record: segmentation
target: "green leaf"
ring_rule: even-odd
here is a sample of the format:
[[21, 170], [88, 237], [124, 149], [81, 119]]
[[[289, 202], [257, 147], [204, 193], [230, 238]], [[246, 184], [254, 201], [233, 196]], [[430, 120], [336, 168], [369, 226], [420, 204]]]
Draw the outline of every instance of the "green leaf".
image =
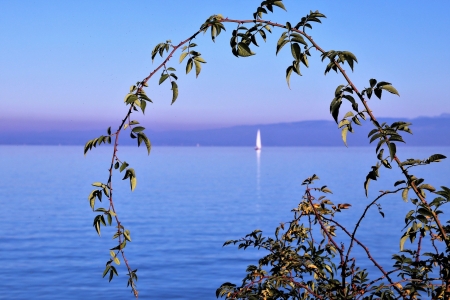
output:
[[180, 64], [188, 54], [187, 52], [183, 52], [182, 54], [181, 52], [180, 59]]
[[402, 197], [403, 201], [408, 202], [408, 194], [409, 188], [405, 188], [402, 193]]
[[125, 98], [124, 102], [128, 104], [134, 103], [138, 98], [137, 95], [129, 93], [129, 94], [126, 95]]
[[369, 176], [366, 176], [366, 180], [365, 180], [364, 184], [365, 194], [367, 198], [368, 196], [368, 191], [370, 180]]
[[381, 160], [382, 163], [386, 168], [391, 169], [392, 169], [392, 167], [388, 161], [384, 159], [385, 160]]
[[331, 193], [332, 195], [332, 191], [327, 188], [327, 186], [324, 186], [320, 188], [320, 191], [324, 193]]
[[124, 236], [127, 241], [131, 242], [130, 232], [129, 230], [125, 230], [123, 233]]
[[403, 183], [407, 183], [406, 182], [405, 180], [398, 180], [400, 181], [396, 181], [394, 184], [394, 186], [397, 186]]
[[376, 96], [380, 99], [381, 99], [382, 94], [382, 90], [380, 88], [376, 88], [373, 90]]
[[85, 145], [84, 150], [84, 155], [86, 155], [88, 151], [92, 148], [93, 140], [88, 141]]
[[433, 154], [435, 155], [431, 155], [428, 159], [429, 162], [438, 162], [442, 159], [448, 158], [447, 157], [441, 154]]
[[142, 131], [146, 129], [145, 128], [141, 126], [137, 126], [133, 128], [132, 131], [132, 132], [137, 133]]
[[431, 192], [434, 192], [436, 190], [432, 185], [428, 184], [423, 184], [418, 187], [421, 189], [425, 189]]
[[361, 126], [362, 125], [360, 121], [357, 116], [354, 116], [352, 119], [354, 123]]
[[377, 157], [380, 161], [381, 160], [383, 159], [382, 156], [383, 158], [384, 149], [381, 149], [378, 154]]
[[344, 144], [348, 147], [347, 144], [346, 140], [348, 131], [348, 126], [347, 126], [343, 128], [341, 133]]
[[171, 91], [172, 89], [173, 93], [171, 105], [175, 102], [178, 96], [178, 87], [176, 82], [174, 81], [172, 81], [172, 86]]
[[353, 71], [353, 61], [358, 62], [356, 56], [352, 53], [348, 51], [344, 51], [341, 53], [345, 55], [346, 60]]
[[340, 98], [338, 99], [336, 99], [336, 100], [333, 104], [330, 109], [332, 115], [336, 123], [337, 123], [338, 116], [340, 107], [342, 103], [342, 99]]
[[300, 59], [301, 53], [300, 47], [298, 43], [291, 43], [291, 51], [293, 58], [297, 61], [301, 60]]
[[139, 105], [141, 109], [143, 114], [145, 114], [146, 103], [145, 100], [141, 100], [140, 103], [140, 105]]
[[307, 67], [309, 67], [308, 58], [307, 60], [307, 55], [303, 54], [301, 54], [300, 61]]
[[147, 136], [143, 133], [140, 133], [141, 138], [144, 142], [146, 146], [148, 154], [149, 156], [151, 149], [151, 143]]
[[375, 84], [376, 86], [377, 80], [375, 79], [371, 79], [369, 80], [371, 88], [374, 88]]
[[169, 76], [169, 74], [165, 73], [163, 73], [160, 78], [159, 83], [159, 85], [165, 81]]
[[402, 238], [401, 237], [400, 244], [400, 251], [403, 251], [405, 241], [406, 241], [409, 235], [408, 235], [406, 232]]
[[292, 28], [292, 27], [290, 23], [291, 22], [286, 22], [286, 29], [291, 30]]
[[386, 142], [386, 140], [385, 139], [381, 139], [378, 143], [376, 149], [376, 153], [377, 153], [379, 149], [382, 145], [382, 144]]
[[283, 46], [287, 44], [289, 41], [287, 40], [283, 40], [278, 46], [277, 44], [276, 56], [280, 50], [281, 50]]
[[95, 202], [97, 190], [93, 190], [95, 191], [92, 191], [88, 197], [89, 203], [90, 201], [90, 206], [94, 212], [94, 210]]
[[396, 134], [397, 135], [394, 135], [390, 136], [389, 140], [392, 141], [399, 141], [405, 143], [405, 142], [401, 136]]
[[379, 82], [376, 86], [376, 88], [379, 88], [386, 85], [391, 85], [391, 83], [383, 81]]
[[388, 146], [390, 154], [391, 161], [393, 160], [396, 154], [396, 145], [393, 143], [388, 143]]
[[378, 134], [373, 135], [370, 139], [369, 143], [371, 143], [375, 140], [379, 138], [383, 138], [383, 135], [380, 133], [376, 133]]
[[152, 101], [146, 94], [142, 93], [138, 95], [140, 96], [139, 97], [142, 99], [147, 101], [152, 102]]
[[297, 42], [302, 44], [306, 46], [308, 46], [308, 45], [304, 39], [300, 34], [296, 33], [291, 33], [290, 38], [291, 36], [291, 42]]
[[238, 55], [242, 57], [246, 57], [254, 55], [256, 53], [253, 53], [249, 47], [245, 43], [241, 42], [239, 43], [238, 44]]
[[369, 134], [368, 133], [368, 137], [369, 137], [375, 133], [379, 131], [380, 130], [376, 128], [376, 129], [371, 130]]
[[108, 135], [111, 135], [111, 128], [110, 126], [107, 130]]
[[118, 257], [116, 255], [113, 260], [117, 265], [120, 265], [120, 261]]
[[138, 147], [140, 146], [141, 142], [144, 142], [146, 146], [148, 153], [149, 156], [151, 149], [151, 144], [147, 136], [143, 133], [138, 133]]
[[290, 77], [292, 73], [293, 69], [293, 66], [289, 66], [286, 70], [286, 79], [289, 89], [290, 87]]
[[202, 57], [198, 56], [196, 57], [194, 57], [194, 61], [197, 61], [201, 63], [206, 63], [206, 62]]
[[186, 74], [187, 74], [192, 70], [193, 64], [193, 59], [191, 58], [190, 57], [186, 65]]
[[418, 214], [419, 213], [423, 215], [428, 217], [432, 217], [433, 215], [431, 211], [425, 208], [419, 208], [418, 210]]
[[103, 278], [104, 278], [110, 269], [111, 265], [110, 267], [110, 264], [107, 264], [105, 269], [103, 273]]
[[105, 185], [100, 182], [96, 182], [92, 183], [92, 186], [100, 187], [104, 186], [102, 185]]
[[343, 118], [345, 119], [345, 118], [354, 116], [353, 112], [350, 111], [346, 113]]
[[199, 73], [200, 75], [201, 70], [201, 66], [200, 62], [199, 62], [194, 58], [195, 69], [196, 73], [196, 78], [198, 78]]
[[279, 7], [284, 10], [286, 11], [286, 9], [284, 5], [281, 1], [275, 1], [271, 4], [278, 7]]
[[137, 183], [136, 177], [130, 177], [130, 181], [131, 191], [134, 191], [135, 188]]
[[112, 271], [116, 274], [117, 277], [118, 275], [118, 273], [115, 267], [113, 266], [111, 266]]
[[338, 128], [342, 128], [340, 127], [350, 124], [350, 121], [346, 119], [345, 120], [345, 116], [344, 119], [339, 122], [338, 127]]
[[125, 160], [120, 167], [120, 172], [121, 172], [129, 166], [129, 165]]
[[380, 88], [385, 90], [393, 94], [397, 94], [396, 95], [400, 96], [397, 90], [391, 85], [384, 85], [380, 87]]

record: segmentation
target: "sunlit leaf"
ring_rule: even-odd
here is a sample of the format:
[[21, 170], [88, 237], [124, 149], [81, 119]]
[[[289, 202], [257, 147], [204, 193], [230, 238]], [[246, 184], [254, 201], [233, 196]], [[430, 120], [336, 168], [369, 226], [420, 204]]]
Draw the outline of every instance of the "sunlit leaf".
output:
[[137, 179], [135, 177], [131, 177], [130, 179], [130, 183], [131, 189], [133, 192], [135, 188], [137, 183]]
[[408, 237], [409, 236], [405, 233], [403, 237], [401, 238], [400, 243], [400, 251], [403, 251], [404, 247], [404, 244]]
[[425, 189], [431, 192], [434, 192], [436, 190], [432, 185], [428, 184], [423, 184], [418, 187], [421, 189]]
[[145, 127], [139, 126], [137, 126], [133, 128], [132, 131], [132, 132], [137, 133], [142, 131], [145, 130]]
[[384, 85], [380, 87], [380, 88], [385, 90], [393, 94], [397, 94], [396, 95], [400, 96], [397, 90], [391, 85]]
[[402, 197], [403, 201], [408, 202], [408, 193], [409, 189], [407, 188], [405, 188], [402, 193]]
[[346, 140], [347, 138], [348, 128], [349, 130], [348, 126], [345, 126], [342, 130], [341, 134], [343, 142], [348, 148]]
[[239, 43], [238, 44], [238, 54], [239, 56], [246, 57], [254, 55], [256, 53], [253, 53], [249, 47], [245, 43], [241, 42]]

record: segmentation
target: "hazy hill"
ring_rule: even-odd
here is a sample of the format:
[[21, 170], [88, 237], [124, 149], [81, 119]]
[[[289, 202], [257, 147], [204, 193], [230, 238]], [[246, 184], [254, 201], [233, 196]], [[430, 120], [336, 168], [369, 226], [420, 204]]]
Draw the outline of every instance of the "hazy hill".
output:
[[[335, 122], [319, 120], [317, 121], [306, 121], [287, 123], [245, 126], [238, 126], [226, 128], [205, 130], [153, 132], [147, 129], [147, 134], [154, 145], [179, 146], [227, 146], [254, 146], [257, 130], [261, 129], [262, 142], [263, 146], [337, 146], [342, 145], [341, 134]], [[410, 122], [414, 125], [410, 126], [414, 135], [403, 134], [405, 140], [409, 146], [450, 146], [450, 114], [444, 114], [438, 117], [421, 117], [413, 119], [381, 118], [380, 122], [392, 123], [399, 120]], [[88, 140], [106, 133], [101, 130], [93, 131], [80, 131], [64, 132], [58, 131], [38, 132], [24, 132], [18, 133], [0, 132], [0, 144], [33, 145], [83, 145]], [[355, 126], [354, 134], [349, 133], [347, 138], [349, 146], [368, 146], [367, 134], [374, 127], [368, 120], [361, 126]], [[136, 142], [123, 134], [122, 145], [136, 144]]]

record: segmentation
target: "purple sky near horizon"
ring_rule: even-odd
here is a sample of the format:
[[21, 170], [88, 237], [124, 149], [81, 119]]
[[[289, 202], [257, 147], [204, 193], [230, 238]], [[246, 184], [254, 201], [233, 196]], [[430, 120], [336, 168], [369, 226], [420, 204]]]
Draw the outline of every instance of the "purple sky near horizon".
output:
[[[261, 1], [143, 1], [139, 2], [119, 1], [6, 1], [0, 1], [0, 130], [81, 130], [117, 126], [127, 109], [122, 101], [130, 85], [143, 78], [157, 66], [161, 59], [157, 58], [152, 66], [150, 55], [153, 46], [170, 38], [174, 45], [195, 32], [208, 16], [219, 13], [232, 19], [249, 19]], [[331, 1], [304, 1], [284, 0], [288, 13], [278, 9], [264, 18], [281, 23], [295, 23], [310, 10], [318, 10], [328, 16], [322, 24], [318, 24], [309, 32], [323, 49], [349, 50], [357, 56], [359, 62], [350, 76], [361, 90], [367, 85], [370, 78], [392, 82], [401, 94], [400, 98], [386, 93], [382, 101], [372, 98], [371, 106], [376, 116], [407, 118], [422, 116], [434, 116], [450, 112], [450, 100], [445, 88], [450, 77], [450, 61], [447, 55], [450, 43], [446, 37], [450, 29], [447, 14], [450, 8], [450, 1], [425, 2], [395, 1], [359, 2], [353, 6]], [[146, 115], [137, 114], [133, 117], [153, 130], [211, 128], [251, 124], [261, 124], [320, 119], [330, 119], [329, 108], [336, 86], [344, 82], [342, 77], [333, 73], [323, 76], [326, 64], [320, 62], [320, 56], [313, 50], [309, 69], [302, 68], [303, 77], [291, 76], [291, 90], [286, 85], [285, 70], [292, 60], [288, 46], [275, 57], [275, 45], [282, 31], [276, 28], [265, 43], [259, 38], [260, 48], [252, 47], [257, 55], [249, 58], [234, 58], [229, 48], [229, 37], [236, 24], [226, 24], [227, 29], [213, 44], [209, 34], [197, 37], [198, 50], [207, 62], [197, 80], [192, 72], [185, 76], [185, 65], [178, 63], [179, 52], [168, 65], [177, 68], [179, 97], [174, 105], [170, 106], [171, 94], [169, 83], [158, 86], [159, 73], [153, 78], [147, 93], [155, 102], [147, 107]]]

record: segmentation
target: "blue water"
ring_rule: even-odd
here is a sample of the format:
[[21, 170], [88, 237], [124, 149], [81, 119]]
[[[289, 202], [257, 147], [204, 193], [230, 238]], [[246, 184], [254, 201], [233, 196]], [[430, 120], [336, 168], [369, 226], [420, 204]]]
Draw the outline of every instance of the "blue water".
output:
[[[342, 214], [340, 220], [350, 226], [355, 224], [358, 213], [382, 190], [393, 189], [393, 182], [403, 179], [397, 168], [391, 170], [381, 169], [379, 182], [371, 182], [369, 198], [364, 197], [363, 182], [372, 164], [377, 163], [373, 148], [264, 148], [258, 159], [254, 150], [248, 148], [154, 147], [149, 158], [143, 148], [120, 147], [119, 158], [126, 161], [135, 168], [138, 181], [137, 188], [132, 194], [129, 190], [129, 183], [121, 180], [123, 174], [117, 174], [114, 183], [116, 208], [126, 228], [131, 230], [132, 243], [127, 244], [126, 253], [132, 268], [138, 268], [140, 299], [215, 299], [215, 289], [226, 281], [240, 283], [247, 264], [255, 264], [264, 253], [251, 249], [244, 251], [232, 246], [222, 247], [223, 241], [240, 238], [255, 229], [260, 229], [271, 236], [278, 223], [291, 220], [290, 210], [296, 206], [302, 195], [302, 180], [315, 173], [320, 177], [319, 186], [326, 185], [335, 193], [328, 198], [336, 203], [351, 203], [353, 208]], [[0, 237], [0, 299], [131, 299], [132, 295], [126, 287], [126, 273], [123, 263], [118, 268], [119, 276], [110, 283], [101, 276], [105, 263], [109, 258], [109, 249], [115, 246], [112, 236], [112, 228], [102, 228], [102, 237], [98, 237], [91, 224], [95, 214], [90, 209], [87, 198], [92, 188], [90, 184], [95, 181], [106, 181], [111, 152], [111, 148], [101, 146], [83, 158], [82, 147], [34, 146], [0, 146], [0, 205], [1, 232]], [[390, 256], [397, 251], [404, 216], [413, 206], [409, 203], [403, 203], [400, 195], [386, 196], [381, 202], [386, 218], [382, 218], [375, 209], [368, 215], [357, 236], [370, 247], [373, 255], [383, 263], [391, 266]], [[450, 160], [418, 168], [413, 173], [435, 186], [450, 185]], [[404, 148], [398, 150], [400, 158], [425, 158], [434, 153], [450, 154], [450, 148]], [[362, 266], [374, 270], [360, 250], [355, 253]]]

